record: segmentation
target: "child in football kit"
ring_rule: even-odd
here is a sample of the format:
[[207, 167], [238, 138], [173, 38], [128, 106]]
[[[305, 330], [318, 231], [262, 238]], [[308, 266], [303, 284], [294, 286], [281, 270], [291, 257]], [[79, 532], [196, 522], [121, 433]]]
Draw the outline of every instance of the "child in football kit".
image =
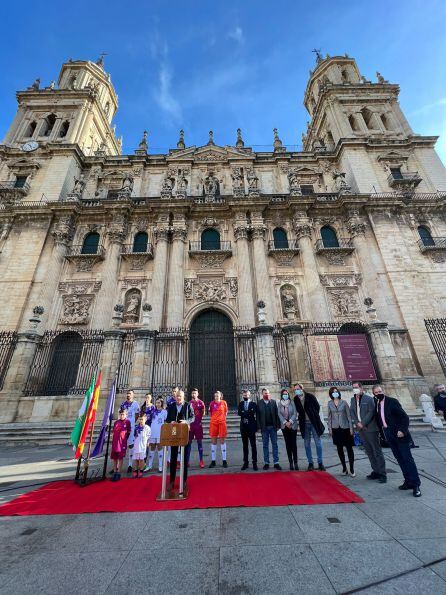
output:
[[155, 411], [152, 419], [151, 434], [149, 441], [149, 455], [148, 464], [145, 470], [148, 471], [152, 470], [153, 463], [156, 449], [158, 455], [158, 469], [161, 473], [163, 462], [163, 450], [159, 443], [160, 439], [161, 427], [165, 421], [167, 416], [167, 412], [163, 407], [164, 403], [162, 398], [158, 398], [155, 403]]
[[194, 388], [191, 392], [191, 399], [190, 403], [194, 411], [195, 418], [193, 423], [190, 424], [189, 437], [190, 446], [195, 438], [197, 444], [199, 456], [199, 464], [200, 468], [204, 468], [203, 453], [203, 447], [202, 443], [203, 437], [203, 430], [202, 419], [205, 412], [205, 404], [199, 397], [198, 389]]
[[223, 400], [223, 394], [219, 391], [214, 392], [214, 400], [209, 407], [209, 412], [211, 417], [210, 422], [209, 433], [211, 440], [211, 463], [209, 467], [216, 467], [216, 460], [217, 440], [220, 440], [222, 459], [222, 464], [225, 468], [228, 466], [226, 458], [226, 445], [225, 441], [227, 434], [227, 430], [226, 419], [228, 411], [228, 407], [226, 401]]
[[140, 412], [140, 408], [138, 404], [134, 399], [134, 391], [132, 390], [127, 391], [127, 396], [126, 400], [121, 403], [120, 409], [125, 409], [127, 412], [127, 418], [130, 422], [131, 426], [131, 432], [128, 441], [128, 465], [127, 472], [128, 474], [132, 472], [132, 459], [133, 455], [134, 435], [136, 420]]
[[143, 471], [145, 464], [145, 459], [147, 450], [147, 446], [151, 433], [151, 428], [146, 423], [146, 415], [145, 414], [138, 416], [138, 421], [135, 427], [134, 434], [133, 461], [135, 465], [135, 470], [133, 473], [133, 478], [141, 478], [143, 475]]
[[127, 447], [127, 443], [131, 430], [131, 426], [130, 422], [127, 418], [127, 411], [124, 409], [119, 409], [119, 418], [115, 422], [113, 426], [113, 432], [111, 452], [110, 456], [113, 462], [113, 472], [112, 481], [118, 481], [121, 477], [121, 472], [124, 458], [125, 458]]

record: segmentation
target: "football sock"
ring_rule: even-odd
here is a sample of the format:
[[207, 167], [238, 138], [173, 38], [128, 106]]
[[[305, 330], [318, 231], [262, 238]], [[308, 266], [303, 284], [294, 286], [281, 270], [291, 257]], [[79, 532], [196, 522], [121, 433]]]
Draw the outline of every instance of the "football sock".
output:
[[215, 461], [216, 459], [216, 445], [212, 444], [211, 447], [211, 457], [212, 461]]

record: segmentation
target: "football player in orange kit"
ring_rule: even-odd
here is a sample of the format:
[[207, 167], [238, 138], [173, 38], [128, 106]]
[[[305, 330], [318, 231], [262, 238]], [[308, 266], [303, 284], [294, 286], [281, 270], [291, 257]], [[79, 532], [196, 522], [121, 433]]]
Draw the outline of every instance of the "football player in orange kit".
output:
[[214, 392], [214, 401], [209, 405], [210, 422], [209, 433], [211, 441], [211, 462], [209, 467], [216, 467], [216, 459], [217, 441], [219, 438], [221, 447], [222, 459], [222, 464], [224, 468], [228, 467], [226, 456], [226, 445], [225, 441], [227, 434], [227, 430], [226, 419], [228, 411], [228, 405], [223, 399], [223, 394], [219, 391]]

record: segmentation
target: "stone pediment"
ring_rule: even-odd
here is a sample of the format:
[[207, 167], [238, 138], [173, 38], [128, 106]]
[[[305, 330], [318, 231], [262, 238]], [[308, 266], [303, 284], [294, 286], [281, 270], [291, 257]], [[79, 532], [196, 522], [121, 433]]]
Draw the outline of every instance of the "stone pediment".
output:
[[193, 161], [197, 163], [224, 163], [233, 160], [247, 160], [252, 161], [253, 156], [250, 149], [241, 150], [231, 147], [222, 147], [215, 145], [207, 145], [198, 148], [194, 147], [191, 147], [182, 151], [178, 151], [168, 157], [168, 161]]

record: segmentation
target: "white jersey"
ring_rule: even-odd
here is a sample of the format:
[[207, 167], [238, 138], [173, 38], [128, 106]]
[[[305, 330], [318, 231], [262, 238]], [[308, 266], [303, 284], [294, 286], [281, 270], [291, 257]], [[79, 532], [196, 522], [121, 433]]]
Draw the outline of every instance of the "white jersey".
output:
[[138, 403], [134, 401], [129, 405], [126, 400], [121, 404], [120, 408], [125, 408], [127, 412], [127, 418], [131, 424], [131, 432], [128, 441], [129, 446], [134, 443], [134, 431], [136, 423], [136, 417], [140, 411], [140, 407]]
[[151, 430], [149, 426], [145, 424], [144, 426], [134, 439], [133, 455], [138, 454], [145, 454], [147, 449], [147, 445], [151, 434]]
[[164, 410], [156, 410], [152, 420], [150, 443], [159, 443], [160, 438], [161, 426], [165, 421], [167, 417], [167, 411], [163, 409]]

